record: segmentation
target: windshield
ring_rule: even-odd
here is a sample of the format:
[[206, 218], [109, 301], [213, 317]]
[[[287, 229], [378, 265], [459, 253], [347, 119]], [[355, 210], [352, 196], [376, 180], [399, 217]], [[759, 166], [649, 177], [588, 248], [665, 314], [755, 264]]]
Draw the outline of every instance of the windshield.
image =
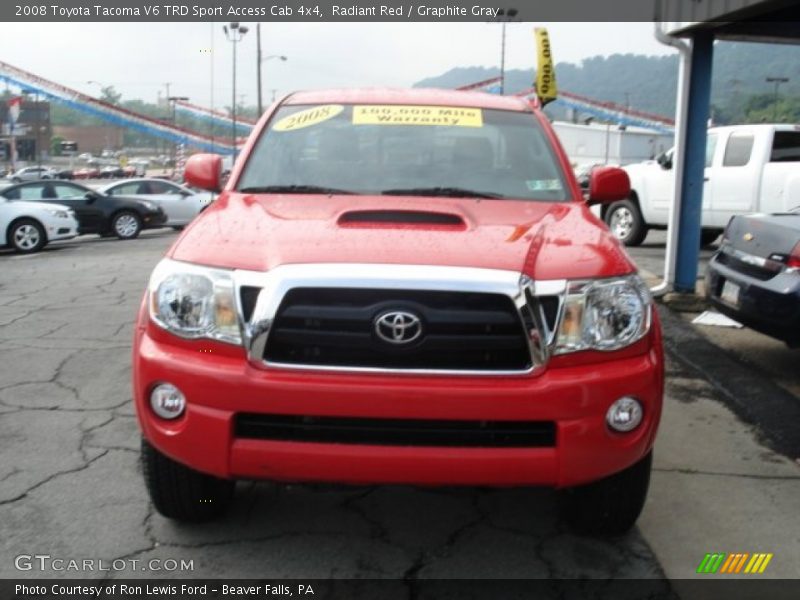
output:
[[283, 106], [272, 118], [268, 129], [257, 142], [236, 188], [242, 192], [393, 194], [560, 201], [568, 199], [563, 175], [539, 122], [529, 113], [456, 107], [396, 105]]

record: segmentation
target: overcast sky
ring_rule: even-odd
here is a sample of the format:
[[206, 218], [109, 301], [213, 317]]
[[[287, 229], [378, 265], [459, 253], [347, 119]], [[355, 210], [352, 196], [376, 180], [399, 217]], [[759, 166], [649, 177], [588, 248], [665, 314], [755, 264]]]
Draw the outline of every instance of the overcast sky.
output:
[[[140, 98], [154, 103], [170, 81], [170, 95], [188, 96], [193, 103], [211, 106], [213, 63], [213, 103], [216, 108], [231, 105], [232, 49], [223, 32], [223, 23], [7, 23], [0, 38], [0, 60], [95, 96], [100, 87], [86, 82], [92, 80], [117, 87], [125, 99]], [[263, 62], [263, 86], [266, 104], [274, 87], [280, 94], [291, 90], [339, 86], [408, 86], [421, 79], [439, 74], [457, 66], [499, 66], [501, 26], [495, 23], [262, 23], [262, 54], [287, 55], [286, 63], [274, 59]], [[532, 69], [536, 61], [532, 27], [547, 26], [555, 60], [577, 63], [587, 57], [617, 53], [668, 54], [673, 51], [654, 40], [652, 23], [512, 23], [507, 25], [506, 67]], [[237, 92], [245, 94], [244, 103], [253, 106], [256, 101], [256, 44], [255, 23], [244, 23], [251, 29], [237, 48]]]

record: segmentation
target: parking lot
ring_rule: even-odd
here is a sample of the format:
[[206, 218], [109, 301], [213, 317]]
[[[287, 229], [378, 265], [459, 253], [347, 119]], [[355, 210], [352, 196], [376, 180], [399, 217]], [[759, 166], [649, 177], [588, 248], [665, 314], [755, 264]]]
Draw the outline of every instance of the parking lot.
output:
[[[691, 327], [683, 316], [662, 308], [669, 359], [666, 400], [649, 499], [637, 528], [625, 537], [606, 541], [569, 534], [555, 517], [554, 493], [546, 490], [432, 489], [389, 487], [278, 486], [265, 483], [240, 483], [233, 511], [220, 522], [199, 526], [177, 525], [155, 514], [147, 499], [138, 464], [139, 439], [130, 392], [130, 347], [133, 319], [150, 271], [178, 234], [166, 229], [145, 232], [137, 241], [123, 242], [91, 236], [49, 246], [42, 253], [26, 256], [0, 251], [0, 451], [4, 457], [0, 476], [0, 577], [63, 577], [77, 574], [48, 570], [18, 571], [14, 559], [21, 554], [45, 554], [66, 559], [92, 557], [108, 564], [124, 559], [124, 569], [81, 573], [87, 576], [303, 577], [428, 578], [634, 578], [692, 578], [705, 552], [774, 552], [766, 577], [795, 577], [800, 559], [800, 514], [797, 510], [800, 482], [799, 456], [785, 456], [757, 422], [744, 423], [731, 409], [730, 400], [707, 366], [678, 355], [700, 338], [736, 364], [737, 354], [715, 346], [718, 334]], [[796, 363], [797, 351], [775, 348], [764, 352], [771, 371], [755, 362], [747, 366], [755, 392], [773, 393], [767, 385], [775, 371]], [[663, 245], [657, 235], [633, 252], [643, 268], [658, 274]], [[191, 573], [166, 573], [141, 566], [152, 559], [193, 560]], [[743, 329], [734, 335], [749, 339], [758, 335]], [[735, 348], [741, 340], [731, 338], [727, 344]], [[667, 593], [666, 582], [654, 589]], [[791, 397], [791, 384], [781, 388]]]

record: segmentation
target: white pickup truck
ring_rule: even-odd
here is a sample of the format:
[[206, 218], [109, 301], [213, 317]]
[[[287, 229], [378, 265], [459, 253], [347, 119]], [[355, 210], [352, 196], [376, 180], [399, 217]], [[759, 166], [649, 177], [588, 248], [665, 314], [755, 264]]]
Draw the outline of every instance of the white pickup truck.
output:
[[[756, 212], [770, 213], [787, 211], [800, 205], [800, 125], [784, 124], [759, 124], [718, 127], [708, 129], [702, 208], [702, 245], [710, 244], [718, 237], [732, 216]], [[631, 197], [603, 208], [602, 217], [616, 236], [627, 245], [636, 246], [643, 242], [649, 229], [666, 229], [674, 182], [674, 171], [672, 167], [672, 148], [654, 160], [624, 166], [631, 181]]]

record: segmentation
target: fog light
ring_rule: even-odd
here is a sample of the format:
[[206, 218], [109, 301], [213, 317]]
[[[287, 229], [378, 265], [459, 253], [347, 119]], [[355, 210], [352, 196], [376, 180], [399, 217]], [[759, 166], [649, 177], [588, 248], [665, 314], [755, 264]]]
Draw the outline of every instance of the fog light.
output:
[[185, 398], [181, 391], [176, 387], [170, 384], [158, 384], [152, 391], [150, 397], [151, 406], [154, 412], [163, 419], [174, 419], [183, 414], [185, 407]]
[[607, 412], [606, 419], [609, 426], [612, 429], [619, 432], [629, 432], [636, 428], [642, 421], [643, 413], [643, 409], [639, 401], [634, 398], [625, 396], [619, 399], [612, 404]]

